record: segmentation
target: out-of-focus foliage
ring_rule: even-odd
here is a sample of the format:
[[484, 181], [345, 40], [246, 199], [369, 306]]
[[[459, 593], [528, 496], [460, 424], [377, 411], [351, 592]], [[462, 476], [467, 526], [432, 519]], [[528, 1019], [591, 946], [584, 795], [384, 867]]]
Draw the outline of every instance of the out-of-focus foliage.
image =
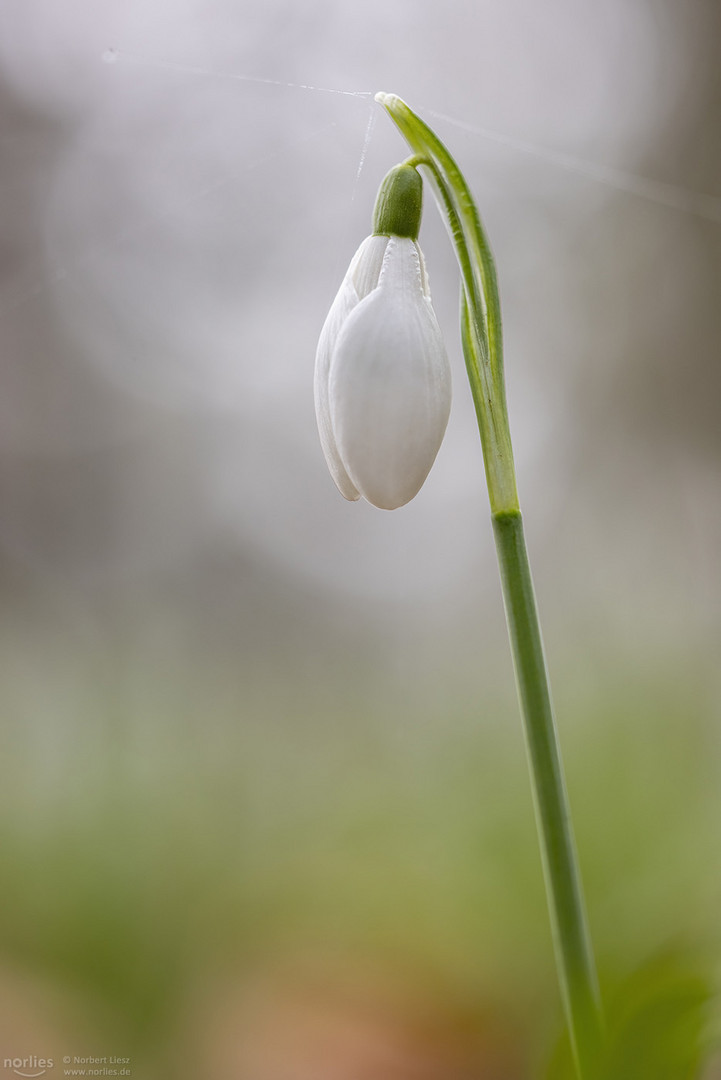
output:
[[[607, 1038], [606, 1054], [593, 1073], [593, 1080], [691, 1080], [699, 1076], [710, 1049], [710, 1020], [713, 992], [708, 975], [703, 972], [708, 962], [693, 967], [691, 958], [683, 954], [678, 955], [662, 954], [646, 964], [615, 989], [605, 988], [608, 1005], [606, 1018]], [[548, 1080], [574, 1080], [575, 1072], [568, 1043], [564, 1038], [547, 1073]]]
[[[215, 1013], [223, 1017], [223, 1053], [267, 1055], [286, 1023], [305, 1047], [309, 1024], [323, 1047], [336, 1041], [336, 1026], [365, 1029], [367, 1012], [379, 1009], [408, 1054], [422, 1055], [427, 1025], [440, 1025], [439, 1075], [455, 1076], [447, 1057], [459, 1056], [467, 1075], [482, 1077], [484, 1054], [504, 1062], [508, 1077], [537, 1075], [562, 1025], [519, 728], [511, 688], [506, 697], [490, 695], [482, 714], [470, 702], [443, 713], [432, 705], [372, 714], [366, 698], [345, 698], [355, 722], [288, 703], [284, 716], [257, 703], [253, 716], [205, 715], [205, 723], [226, 732], [219, 746], [196, 741], [148, 711], [142, 727], [156, 739], [139, 770], [139, 750], [93, 758], [94, 776], [81, 769], [58, 778], [52, 813], [5, 823], [0, 883], [4, 900], [0, 947], [9, 971], [33, 971], [59, 994], [74, 994], [76, 1010], [102, 1047], [109, 1038], [171, 1077], [179, 1074], [176, 1054], [189, 1060], [204, 1055]], [[718, 967], [717, 874], [706, 862], [719, 843], [714, 791], [703, 782], [704, 711], [688, 709], [693, 684], [663, 693], [660, 685], [642, 687], [608, 669], [605, 700], [575, 692], [574, 727], [562, 724], [591, 909], [591, 920], [602, 964], [614, 1058], [603, 1078], [619, 1075], [648, 1036], [648, 1077], [663, 1045], [664, 1077], [689, 1077], [709, 1031], [709, 979]], [[229, 1039], [234, 1026], [251, 1032], [257, 992], [262, 993], [264, 1036]], [[677, 778], [691, 773], [700, 779], [693, 798], [674, 795]], [[673, 937], [687, 941], [667, 961], [645, 966]], [[87, 737], [74, 743], [79, 761], [88, 750]], [[550, 1076], [565, 1076], [562, 1055]], [[19, 796], [8, 775], [5, 795]], [[303, 1053], [320, 1054], [312, 1040]], [[369, 1030], [360, 1042], [382, 1038]]]

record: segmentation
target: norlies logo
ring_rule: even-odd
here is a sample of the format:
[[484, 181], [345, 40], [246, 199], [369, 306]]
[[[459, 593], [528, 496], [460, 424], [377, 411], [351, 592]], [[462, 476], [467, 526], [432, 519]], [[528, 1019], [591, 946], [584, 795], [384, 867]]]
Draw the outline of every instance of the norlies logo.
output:
[[23, 1077], [37, 1078], [42, 1076], [55, 1065], [53, 1058], [44, 1058], [33, 1055], [32, 1056], [24, 1057], [5, 1058], [3, 1064], [4, 1068], [11, 1070], [17, 1075]]

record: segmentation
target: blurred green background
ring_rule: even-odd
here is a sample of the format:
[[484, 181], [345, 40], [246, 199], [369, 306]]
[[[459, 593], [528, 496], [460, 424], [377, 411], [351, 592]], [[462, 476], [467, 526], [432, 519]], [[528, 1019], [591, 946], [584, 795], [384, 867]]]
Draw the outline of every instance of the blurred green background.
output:
[[719, 775], [721, 561], [719, 8], [715, 0], [585, 0], [379, 3], [197, 0], [6, 0], [0, 13], [0, 1059], [54, 1058], [48, 1075], [62, 1075], [64, 1057], [124, 1058], [142, 1080], [506, 1080], [570, 1076], [478, 444], [457, 335], [458, 277], [441, 222], [429, 198], [421, 236], [456, 384], [447, 439], [421, 496], [393, 515], [341, 500], [328, 476], [316, 435], [311, 386], [316, 337], [349, 260], [368, 229], [377, 183], [406, 150], [371, 96], [378, 89], [400, 93], [447, 141], [473, 187], [496, 252], [504, 309], [509, 400], [519, 476], [592, 925], [613, 1040], [605, 1080], [716, 1078], [721, 893]]

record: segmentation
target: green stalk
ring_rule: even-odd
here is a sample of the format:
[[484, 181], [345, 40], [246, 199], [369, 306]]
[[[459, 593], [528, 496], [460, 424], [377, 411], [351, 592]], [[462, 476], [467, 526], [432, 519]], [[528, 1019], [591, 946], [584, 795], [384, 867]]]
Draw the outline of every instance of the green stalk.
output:
[[584, 1078], [594, 1075], [602, 1045], [600, 1001], [576, 852], [539, 621], [520, 511], [493, 514], [493, 525], [502, 583], [505, 609], [528, 754], [533, 795], [559, 980], [578, 1076]]
[[489, 244], [468, 185], [450, 153], [432, 130], [396, 95], [378, 94], [375, 99], [384, 105], [415, 155], [408, 163], [427, 168], [457, 253], [462, 280], [461, 331], [463, 349], [480, 431], [507, 622], [526, 741], [534, 803], [559, 981], [578, 1079], [588, 1080], [597, 1067], [603, 1044], [601, 1009], [595, 963], [591, 944], [539, 622], [518, 499], [505, 392], [500, 304], [495, 265]]

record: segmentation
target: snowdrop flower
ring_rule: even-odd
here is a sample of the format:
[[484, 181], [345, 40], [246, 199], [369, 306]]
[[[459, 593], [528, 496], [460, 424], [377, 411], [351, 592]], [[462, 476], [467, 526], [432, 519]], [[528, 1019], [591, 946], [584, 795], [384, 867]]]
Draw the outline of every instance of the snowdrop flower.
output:
[[424, 259], [417, 242], [421, 211], [422, 179], [414, 167], [402, 164], [391, 171], [382, 183], [374, 214], [374, 234], [365, 239], [354, 256], [323, 327], [317, 349], [315, 372], [315, 404], [321, 443], [333, 479], [344, 498], [356, 501], [360, 496], [381, 509], [394, 509], [407, 503], [418, 493], [434, 462], [447, 425], [451, 400], [451, 375], [447, 356], [432, 305]]

